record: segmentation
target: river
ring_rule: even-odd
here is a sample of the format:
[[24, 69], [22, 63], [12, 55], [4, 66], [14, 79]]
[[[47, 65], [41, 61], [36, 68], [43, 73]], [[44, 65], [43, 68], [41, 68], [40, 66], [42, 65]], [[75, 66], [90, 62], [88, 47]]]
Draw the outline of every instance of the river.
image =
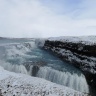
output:
[[29, 39], [31, 40], [26, 39], [20, 40], [22, 39], [4, 39], [0, 41], [0, 60], [0, 66], [3, 66], [6, 70], [18, 73], [21, 73], [37, 77], [45, 79], [58, 84], [63, 85], [78, 91], [83, 92], [89, 93], [89, 87], [86, 80], [84, 75], [83, 75], [81, 71], [80, 71], [76, 68], [72, 66], [72, 65], [62, 61], [58, 58], [49, 53], [44, 50], [41, 49], [36, 46], [35, 41], [34, 39]]

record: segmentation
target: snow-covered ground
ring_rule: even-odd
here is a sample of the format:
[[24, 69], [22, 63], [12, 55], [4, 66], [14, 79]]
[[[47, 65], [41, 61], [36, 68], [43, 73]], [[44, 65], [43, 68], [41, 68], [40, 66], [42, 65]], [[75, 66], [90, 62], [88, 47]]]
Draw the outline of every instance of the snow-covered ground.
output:
[[77, 36], [79, 37], [75, 36], [77, 37], [69, 36], [63, 36], [61, 37], [56, 37], [48, 38], [48, 40], [53, 41], [61, 41], [65, 42], [66, 41], [67, 42], [80, 43], [88, 45], [91, 45], [96, 44], [96, 36]]
[[1, 66], [0, 69], [0, 94], [3, 94], [1, 95], [0, 96], [89, 96], [89, 95], [82, 93], [79, 92], [69, 88], [59, 85], [56, 84], [36, 77], [32, 77], [27, 75], [21, 74], [19, 72], [19, 74], [11, 72], [4, 70]]

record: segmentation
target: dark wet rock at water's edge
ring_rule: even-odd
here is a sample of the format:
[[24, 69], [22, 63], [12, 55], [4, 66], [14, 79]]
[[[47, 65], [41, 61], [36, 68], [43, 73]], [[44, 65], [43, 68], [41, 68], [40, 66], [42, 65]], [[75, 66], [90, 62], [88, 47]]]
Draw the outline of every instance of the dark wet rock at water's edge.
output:
[[29, 62], [25, 62], [24, 65], [26, 68], [28, 72], [30, 69], [30, 75], [36, 77], [36, 75], [38, 72], [40, 67], [42, 67], [46, 65], [47, 63], [44, 61], [38, 61], [32, 62], [33, 61]]

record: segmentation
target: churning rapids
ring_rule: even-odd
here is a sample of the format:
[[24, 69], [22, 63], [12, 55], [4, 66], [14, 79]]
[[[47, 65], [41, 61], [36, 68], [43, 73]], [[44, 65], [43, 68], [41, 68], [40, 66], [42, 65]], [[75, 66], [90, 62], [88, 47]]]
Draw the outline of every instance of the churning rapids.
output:
[[[33, 39], [28, 40], [24, 39], [25, 40], [9, 39], [2, 39], [0, 43], [0, 66], [3, 66], [4, 68], [4, 69], [18, 73], [22, 73], [27, 74], [29, 75], [38, 77], [43, 78], [52, 82], [66, 86], [79, 91], [88, 93], [89, 91], [88, 85], [84, 76], [80, 71], [69, 64], [61, 61], [61, 60], [47, 52], [43, 50], [38, 48], [35, 43], [35, 40]], [[1, 43], [2, 42], [4, 43]]]

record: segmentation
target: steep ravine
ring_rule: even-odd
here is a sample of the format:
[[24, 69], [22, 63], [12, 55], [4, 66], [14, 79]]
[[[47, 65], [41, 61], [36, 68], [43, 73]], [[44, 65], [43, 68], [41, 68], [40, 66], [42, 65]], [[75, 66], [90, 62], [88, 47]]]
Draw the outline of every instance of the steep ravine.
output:
[[74, 42], [76, 43], [72, 42], [62, 41], [56, 40], [58, 41], [50, 40], [45, 40], [44, 46], [42, 48], [48, 51], [50, 51], [54, 54], [56, 55], [64, 61], [68, 62], [78, 68], [82, 71], [83, 71], [84, 75], [85, 75], [87, 80], [89, 84], [90, 85], [96, 89], [96, 81], [95, 83], [96, 79], [96, 44], [90, 44], [92, 45], [85, 44], [81, 42], [78, 43]]

